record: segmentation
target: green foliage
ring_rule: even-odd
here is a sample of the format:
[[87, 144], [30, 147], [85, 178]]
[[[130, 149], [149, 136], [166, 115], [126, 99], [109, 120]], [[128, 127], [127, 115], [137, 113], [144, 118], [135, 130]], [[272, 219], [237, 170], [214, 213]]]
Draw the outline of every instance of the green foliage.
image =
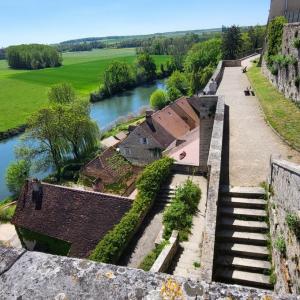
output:
[[197, 211], [197, 207], [201, 197], [201, 192], [200, 188], [189, 179], [185, 183], [178, 187], [175, 193], [175, 196], [170, 205], [165, 211], [163, 217], [163, 223], [165, 228], [164, 233], [164, 238], [168, 240], [171, 235], [173, 230], [178, 230], [180, 235], [180, 239], [186, 238], [186, 234], [192, 226], [192, 220], [193, 216]]
[[279, 236], [278, 236], [274, 242], [274, 247], [282, 254], [280, 255], [285, 255], [286, 251], [286, 245], [284, 237], [281, 235]]
[[237, 59], [239, 56], [242, 50], [243, 43], [241, 29], [237, 26], [234, 25], [229, 28], [228, 27], [222, 37], [222, 50], [224, 59], [233, 60]]
[[197, 92], [206, 85], [207, 82], [203, 82], [203, 76], [201, 80], [202, 73], [207, 71], [210, 69], [203, 70], [209, 66], [212, 68], [216, 67], [222, 55], [221, 50], [221, 39], [212, 39], [202, 43], [195, 44], [192, 48], [188, 53], [184, 63], [184, 68], [187, 75], [188, 80], [190, 84], [190, 93], [192, 94]]
[[62, 84], [58, 84], [51, 87], [48, 93], [48, 98], [50, 102], [50, 103], [57, 104], [66, 104], [74, 101], [75, 99], [75, 91], [71, 84], [67, 83], [60, 83]]
[[275, 63], [281, 68], [285, 67], [286, 69], [289, 65], [293, 65], [297, 64], [297, 60], [294, 56], [277, 54], [269, 58], [269, 63], [270, 61], [273, 65]]
[[297, 49], [300, 49], [300, 38], [295, 38], [293, 42], [293, 46]]
[[201, 263], [199, 262], [193, 262], [194, 269], [195, 268], [200, 268], [201, 267]]
[[185, 74], [180, 72], [181, 71], [174, 71], [167, 81], [167, 89], [168, 97], [170, 101], [173, 101], [184, 95], [188, 95], [189, 89], [190, 89], [188, 80]]
[[10, 222], [14, 214], [16, 207], [16, 205], [13, 205], [6, 208], [1, 208], [2, 204], [0, 207], [0, 221], [3, 222]]
[[104, 83], [105, 89], [109, 96], [110, 95], [114, 95], [114, 94], [125, 90], [133, 86], [135, 80], [132, 69], [129, 64], [119, 61], [113, 61], [107, 68], [104, 73]]
[[295, 234], [297, 238], [300, 238], [300, 219], [296, 214], [292, 213], [288, 213], [286, 216], [286, 222], [290, 230]]
[[269, 280], [271, 285], [275, 286], [276, 282], [277, 282], [277, 278], [274, 267], [272, 267], [270, 275], [270, 279]]
[[137, 60], [137, 81], [140, 82], [148, 82], [154, 80], [156, 77], [156, 65], [152, 57], [147, 53], [142, 53], [138, 55]]
[[285, 23], [286, 25], [287, 21], [284, 17], [280, 16], [281, 17], [277, 17], [270, 21], [267, 30], [267, 37], [268, 43], [267, 56], [270, 57], [278, 54], [281, 50], [282, 41], [283, 29]]
[[157, 90], [153, 92], [150, 98], [150, 104], [152, 108], [157, 109], [161, 109], [166, 106], [169, 102], [168, 97], [165, 91], [160, 89], [157, 89]]
[[138, 193], [129, 212], [127, 212], [121, 220], [112, 230], [108, 232], [98, 244], [91, 254], [89, 258], [96, 261], [108, 263], [115, 263], [119, 258], [123, 250], [124, 250], [138, 226], [141, 219], [143, 218], [150, 208], [158, 193], [162, 184], [168, 177], [170, 173], [173, 160], [166, 157], [161, 159], [160, 159], [147, 166], [139, 177], [136, 183]]
[[25, 45], [11, 46], [6, 49], [6, 53], [9, 66], [16, 69], [40, 69], [50, 67], [56, 67], [61, 66], [62, 62], [62, 58], [55, 48], [47, 45], [31, 44], [29, 45]]
[[68, 255], [71, 245], [71, 244], [65, 241], [54, 238], [35, 232], [28, 229], [18, 227], [17, 229], [19, 236], [23, 239], [31, 241], [37, 241], [37, 244], [40, 250], [41, 251], [52, 254], [66, 256]]
[[18, 160], [20, 161], [13, 162], [8, 168], [6, 172], [6, 178], [5, 176], [7, 186], [10, 192], [14, 194], [15, 195], [19, 195], [20, 192], [25, 181], [29, 176], [30, 172], [30, 164], [28, 161], [22, 160]]
[[146, 271], [150, 271], [150, 270], [153, 265], [155, 261], [158, 257], [164, 248], [168, 243], [168, 241], [163, 241], [163, 242], [155, 246], [155, 247], [143, 260], [140, 264], [138, 268], [143, 270]]

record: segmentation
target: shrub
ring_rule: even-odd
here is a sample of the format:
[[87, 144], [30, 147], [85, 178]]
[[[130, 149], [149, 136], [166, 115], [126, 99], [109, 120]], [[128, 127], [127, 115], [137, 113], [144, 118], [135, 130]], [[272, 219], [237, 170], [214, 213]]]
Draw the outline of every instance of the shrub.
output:
[[160, 189], [162, 184], [168, 177], [170, 173], [173, 160], [170, 158], [165, 157], [147, 166], [137, 180], [136, 185], [138, 193], [129, 212], [127, 212], [118, 224], [103, 237], [91, 254], [89, 258], [96, 261], [108, 263], [115, 263], [119, 258], [122, 252], [130, 240], [138, 225], [150, 208]]
[[0, 205], [0, 221], [5, 222], [10, 222], [14, 214], [16, 207], [16, 205], [11, 205], [13, 206], [10, 206], [6, 208], [2, 209]]
[[300, 38], [295, 38], [293, 42], [293, 46], [297, 49], [300, 49]]
[[282, 235], [281, 235], [277, 237], [274, 243], [274, 247], [282, 254], [280, 255], [285, 255], [286, 251], [286, 246], [284, 238]]
[[192, 225], [192, 220], [193, 216], [197, 211], [197, 207], [200, 200], [201, 195], [201, 191], [199, 187], [193, 183], [189, 178], [184, 184], [177, 188], [174, 199], [169, 207], [165, 211], [163, 217], [163, 223], [165, 228], [164, 235], [164, 239], [169, 239], [173, 230], [178, 230], [179, 232], [180, 240], [183, 240], [187, 238], [187, 234]]
[[150, 99], [150, 104], [152, 108], [157, 109], [161, 109], [165, 107], [168, 103], [168, 97], [165, 91], [159, 89], [155, 91], [154, 91], [151, 96]]
[[290, 230], [294, 232], [297, 237], [300, 237], [300, 219], [297, 215], [292, 213], [288, 213], [286, 217], [286, 222]]
[[140, 264], [138, 268], [139, 268], [145, 271], [150, 271], [150, 270], [153, 265], [155, 261], [158, 257], [164, 248], [168, 243], [168, 241], [164, 241], [160, 244], [155, 246], [155, 247], [143, 260]]

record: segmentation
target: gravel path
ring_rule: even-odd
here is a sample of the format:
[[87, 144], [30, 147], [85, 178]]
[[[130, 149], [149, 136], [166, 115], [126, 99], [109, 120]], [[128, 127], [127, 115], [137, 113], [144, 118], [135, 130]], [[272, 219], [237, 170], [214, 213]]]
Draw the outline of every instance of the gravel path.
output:
[[[246, 75], [242, 74], [241, 67], [229, 67], [224, 70], [223, 79], [218, 90], [217, 95], [225, 95], [225, 103], [228, 107], [229, 123], [225, 124], [223, 167], [225, 171], [222, 175], [222, 183], [229, 184], [235, 186], [256, 186], [267, 178], [269, 170], [270, 155], [281, 155], [283, 159], [290, 160], [300, 164], [300, 154], [292, 149], [280, 139], [266, 123], [262, 112], [260, 108], [258, 99], [254, 96], [245, 96], [243, 92], [250, 84]], [[242, 62], [243, 66], [249, 65], [252, 58]]]

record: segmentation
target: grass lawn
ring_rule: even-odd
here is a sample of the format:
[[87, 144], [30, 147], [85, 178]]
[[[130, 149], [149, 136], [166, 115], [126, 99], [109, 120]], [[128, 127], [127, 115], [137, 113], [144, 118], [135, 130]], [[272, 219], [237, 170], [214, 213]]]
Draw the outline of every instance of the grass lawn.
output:
[[[112, 60], [124, 61], [134, 65], [136, 57], [135, 49], [128, 48], [126, 49], [102, 49], [89, 52], [85, 52], [67, 53], [63, 54], [63, 66], [58, 68], [51, 68], [39, 70], [17, 70], [9, 69], [5, 60], [0, 60], [0, 132], [26, 123], [27, 117], [47, 103], [47, 93], [50, 86], [62, 82], [68, 82], [72, 84], [80, 97], [87, 97], [89, 94], [97, 89], [103, 78], [103, 74], [105, 69]], [[161, 55], [163, 56], [153, 56], [158, 66], [167, 61], [170, 57]]]
[[254, 89], [259, 99], [267, 120], [274, 129], [296, 149], [299, 150], [300, 148], [300, 108], [294, 103], [290, 100], [286, 99], [267, 79], [261, 72], [261, 67], [253, 66], [247, 73], [252, 86]]

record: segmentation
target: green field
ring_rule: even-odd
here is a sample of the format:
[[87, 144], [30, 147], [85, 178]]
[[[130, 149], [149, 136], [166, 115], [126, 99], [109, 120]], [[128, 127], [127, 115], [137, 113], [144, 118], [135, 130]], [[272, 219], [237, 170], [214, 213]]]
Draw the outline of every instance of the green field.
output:
[[[51, 85], [63, 82], [68, 82], [72, 84], [80, 97], [87, 97], [89, 94], [97, 89], [102, 80], [104, 71], [108, 64], [113, 60], [117, 60], [126, 62], [133, 64], [136, 58], [135, 49], [103, 49], [87, 52], [67, 53], [63, 54], [63, 66], [58, 68], [51, 68], [40, 70], [13, 70], [8, 68], [6, 61], [0, 59], [0, 131], [4, 131], [26, 123], [26, 120], [30, 114], [38, 109], [47, 103], [47, 93]], [[155, 62], [159, 65], [167, 61], [170, 57], [161, 55], [163, 56], [154, 56]]]

